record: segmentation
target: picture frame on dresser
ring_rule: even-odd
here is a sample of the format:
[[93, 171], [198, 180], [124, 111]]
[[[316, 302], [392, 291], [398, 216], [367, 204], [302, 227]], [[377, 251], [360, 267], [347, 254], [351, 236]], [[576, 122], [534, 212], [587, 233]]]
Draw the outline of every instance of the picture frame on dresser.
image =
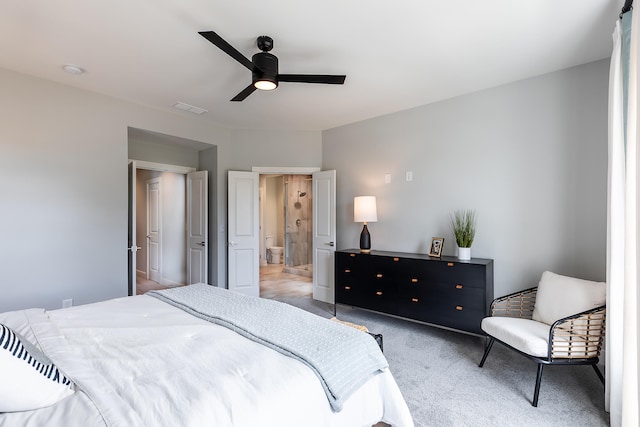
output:
[[433, 237], [432, 240], [429, 251], [428, 256], [433, 257], [440, 258], [442, 254], [442, 250], [444, 245], [444, 238], [442, 237]]

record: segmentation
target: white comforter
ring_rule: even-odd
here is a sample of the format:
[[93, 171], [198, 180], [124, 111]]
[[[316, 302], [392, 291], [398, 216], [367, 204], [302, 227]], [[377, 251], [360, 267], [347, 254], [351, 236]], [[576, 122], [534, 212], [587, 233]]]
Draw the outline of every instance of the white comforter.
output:
[[341, 427], [370, 426], [380, 421], [396, 426], [413, 426], [411, 415], [389, 370], [376, 375], [346, 402], [342, 411], [333, 412], [317, 376], [303, 363], [249, 340], [226, 328], [209, 323], [149, 296], [135, 296], [55, 311], [31, 310], [0, 314], [0, 320], [38, 344], [49, 356], [79, 387], [79, 392], [51, 407], [29, 412], [0, 415], [0, 426], [34, 425], [63, 426], [242, 426], [322, 426]]

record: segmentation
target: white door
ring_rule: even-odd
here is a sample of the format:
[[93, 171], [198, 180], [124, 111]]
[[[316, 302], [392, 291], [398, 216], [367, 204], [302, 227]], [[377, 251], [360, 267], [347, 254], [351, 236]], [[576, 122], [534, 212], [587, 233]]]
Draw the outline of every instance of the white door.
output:
[[336, 231], [336, 170], [313, 172], [313, 298], [325, 302], [334, 304], [335, 300], [334, 279], [334, 266]]
[[162, 247], [161, 243], [162, 235], [162, 211], [161, 182], [161, 178], [153, 178], [145, 181], [146, 185], [147, 215], [147, 279], [160, 283], [161, 279], [162, 253]]
[[207, 273], [208, 269], [207, 257], [208, 251], [208, 194], [207, 171], [192, 172], [187, 174], [187, 284], [200, 283], [208, 283]]
[[254, 296], [259, 296], [259, 179], [259, 173], [248, 172], [228, 171], [228, 273], [229, 289], [241, 293]]
[[141, 249], [137, 244], [136, 239], [136, 161], [130, 161], [128, 167], [128, 244], [128, 295], [131, 296], [136, 295], [136, 257], [137, 251]]

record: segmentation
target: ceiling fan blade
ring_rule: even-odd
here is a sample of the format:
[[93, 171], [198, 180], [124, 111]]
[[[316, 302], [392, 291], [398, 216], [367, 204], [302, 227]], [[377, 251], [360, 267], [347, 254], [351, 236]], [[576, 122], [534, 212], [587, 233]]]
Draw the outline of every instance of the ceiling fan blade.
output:
[[233, 98], [232, 97], [231, 101], [242, 101], [256, 90], [256, 87], [252, 84], [250, 84]]
[[281, 82], [313, 83], [330, 84], [343, 84], [345, 80], [346, 76], [344, 75], [318, 75], [296, 74], [279, 74], [277, 79]]
[[247, 58], [223, 39], [216, 33], [212, 31], [204, 31], [198, 33], [223, 51], [240, 63], [253, 72], [255, 67], [251, 60]]

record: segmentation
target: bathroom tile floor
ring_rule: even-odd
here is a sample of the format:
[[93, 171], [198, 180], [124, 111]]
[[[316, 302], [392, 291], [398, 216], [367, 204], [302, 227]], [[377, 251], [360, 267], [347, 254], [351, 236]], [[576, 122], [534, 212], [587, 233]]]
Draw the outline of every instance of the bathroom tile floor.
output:
[[283, 264], [269, 264], [260, 268], [260, 296], [264, 298], [289, 297], [307, 297], [311, 298], [312, 294], [312, 278], [283, 272]]

